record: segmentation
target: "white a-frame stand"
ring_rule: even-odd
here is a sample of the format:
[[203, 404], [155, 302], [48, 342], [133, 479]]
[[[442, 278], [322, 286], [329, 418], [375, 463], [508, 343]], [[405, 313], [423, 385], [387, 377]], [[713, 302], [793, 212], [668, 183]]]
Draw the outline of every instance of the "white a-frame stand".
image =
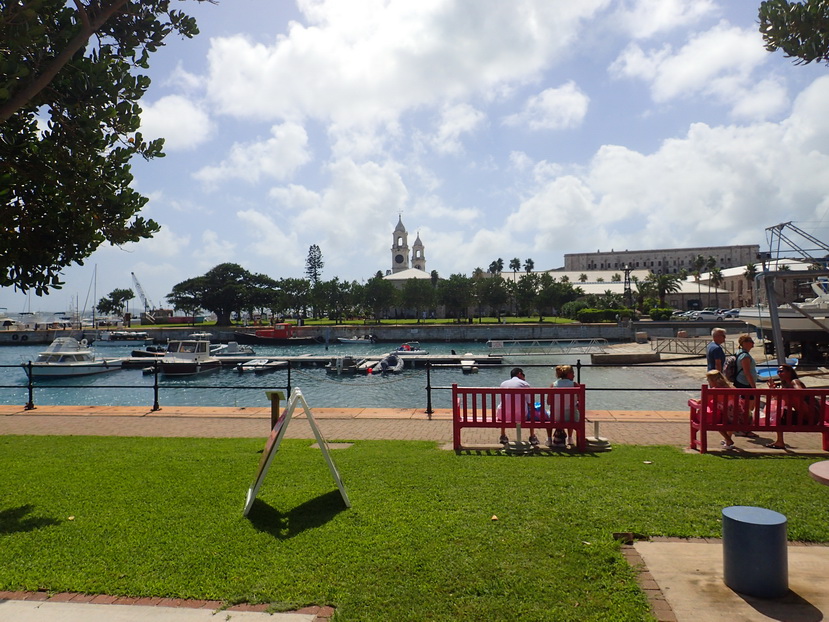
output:
[[257, 494], [271, 463], [279, 448], [289, 423], [292, 419], [297, 406], [301, 405], [302, 409], [313, 432], [320, 450], [326, 461], [330, 472], [339, 490], [346, 507], [351, 507], [350, 501], [338, 471], [331, 457], [327, 443], [318, 428], [308, 405], [299, 388], [295, 388], [293, 391], [286, 407], [274, 426], [267, 441], [261, 457], [253, 483], [248, 491], [244, 512], [244, 516], [248, 515]]

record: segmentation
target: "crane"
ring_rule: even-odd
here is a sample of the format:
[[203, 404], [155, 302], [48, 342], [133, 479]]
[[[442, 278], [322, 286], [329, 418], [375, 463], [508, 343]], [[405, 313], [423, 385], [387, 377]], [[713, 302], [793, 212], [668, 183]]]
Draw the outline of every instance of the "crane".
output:
[[149, 312], [151, 307], [151, 301], [149, 301], [145, 293], [143, 288], [137, 278], [134, 272], [131, 272], [132, 279], [135, 286], [137, 290], [139, 296], [143, 304], [145, 313]]

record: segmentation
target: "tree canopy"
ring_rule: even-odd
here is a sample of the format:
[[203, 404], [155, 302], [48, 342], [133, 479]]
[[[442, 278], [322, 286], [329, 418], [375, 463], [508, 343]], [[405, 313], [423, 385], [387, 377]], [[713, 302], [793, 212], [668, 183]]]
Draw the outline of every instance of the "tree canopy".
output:
[[816, 61], [829, 63], [829, 0], [806, 0], [802, 2], [792, 2], [785, 0], [764, 0], [759, 9], [760, 31], [765, 42], [766, 49], [773, 52], [781, 48], [787, 57], [796, 58], [795, 64], [806, 64]]
[[39, 295], [61, 286], [60, 272], [73, 263], [80, 264], [104, 242], [119, 245], [150, 237], [160, 229], [156, 222], [136, 216], [148, 200], [131, 188], [130, 160], [136, 155], [149, 159], [162, 156], [163, 139], [145, 141], [140, 132], [140, 101], [151, 80], [137, 71], [148, 67], [148, 58], [173, 31], [190, 38], [199, 32], [193, 18], [170, 8], [171, 0], [30, 0], [26, 2], [0, 0], [0, 201], [4, 244], [0, 254], [0, 286], [13, 286], [24, 291], [34, 289]]

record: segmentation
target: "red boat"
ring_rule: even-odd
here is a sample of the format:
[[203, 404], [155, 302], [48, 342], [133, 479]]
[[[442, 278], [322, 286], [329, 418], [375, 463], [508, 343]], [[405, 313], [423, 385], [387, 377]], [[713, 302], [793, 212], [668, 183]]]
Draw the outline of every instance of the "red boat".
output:
[[312, 336], [298, 336], [295, 325], [288, 323], [279, 323], [267, 328], [259, 329], [252, 333], [239, 331], [234, 332], [235, 340], [239, 343], [248, 344], [293, 345], [299, 345], [319, 343], [321, 341], [318, 337]]

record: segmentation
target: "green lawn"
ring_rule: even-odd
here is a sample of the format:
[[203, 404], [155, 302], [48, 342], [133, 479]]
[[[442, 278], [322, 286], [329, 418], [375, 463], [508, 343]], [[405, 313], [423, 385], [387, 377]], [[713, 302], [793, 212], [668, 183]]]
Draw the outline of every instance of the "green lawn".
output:
[[332, 452], [354, 507], [345, 509], [319, 451], [310, 448], [310, 441], [286, 441], [274, 461], [249, 518], [241, 517], [245, 496], [259, 460], [264, 440], [5, 436], [0, 441], [0, 588], [195, 598], [275, 603], [279, 609], [326, 603], [336, 607], [339, 620], [648, 620], [647, 603], [611, 535], [615, 530], [667, 536], [720, 536], [720, 509], [730, 505], [760, 505], [787, 515], [790, 539], [829, 542], [829, 491], [809, 479], [806, 468], [816, 458], [700, 456], [665, 447], [619, 447], [603, 454], [518, 457], [499, 455], [457, 455], [425, 442], [363, 442]]

